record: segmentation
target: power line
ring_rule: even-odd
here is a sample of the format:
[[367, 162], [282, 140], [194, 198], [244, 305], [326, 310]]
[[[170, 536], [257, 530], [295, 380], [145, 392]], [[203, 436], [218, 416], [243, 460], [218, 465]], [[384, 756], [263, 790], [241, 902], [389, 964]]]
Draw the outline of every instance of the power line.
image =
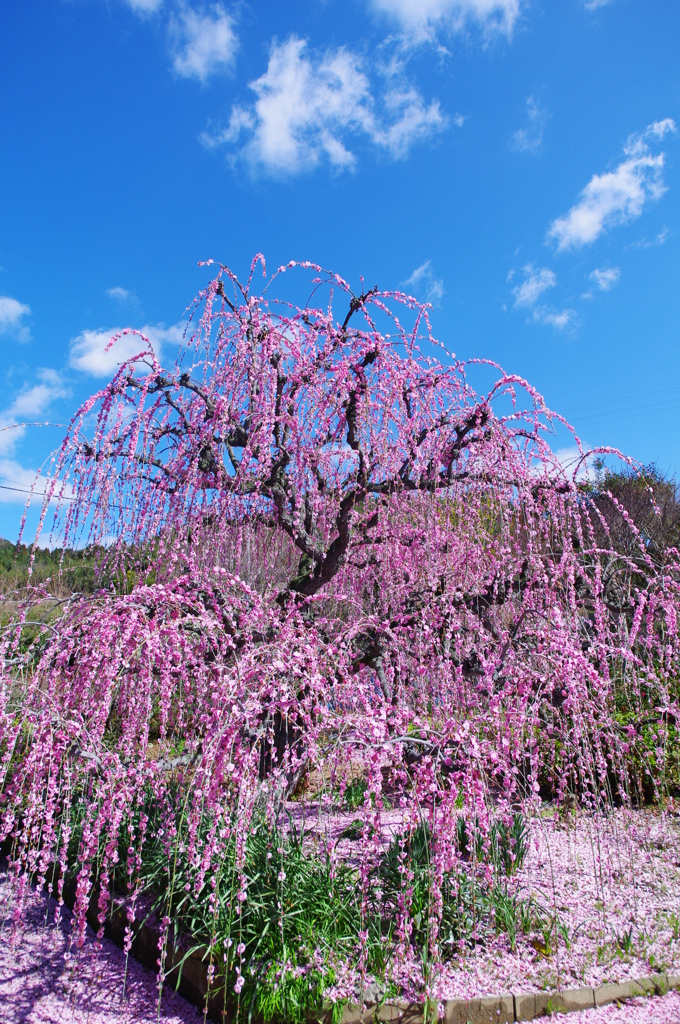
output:
[[562, 402], [561, 410], [567, 418], [580, 418], [584, 414], [589, 418], [600, 414], [606, 415], [608, 411], [617, 411], [623, 409], [638, 410], [653, 405], [658, 408], [659, 404], [675, 400], [680, 390], [680, 381], [674, 380], [661, 385], [647, 385], [634, 390], [618, 392], [610, 396], [599, 399], [581, 400], [572, 404], [567, 401]]
[[[4, 484], [0, 484], [0, 489], [6, 490], [27, 495], [41, 497], [48, 497], [47, 492], [40, 492], [28, 490], [24, 488]], [[49, 500], [60, 501], [73, 501], [77, 500], [74, 496], [54, 494], [52, 494]], [[109, 503], [108, 507], [121, 511], [125, 511], [135, 507], [133, 506], [125, 506], [114, 503]]]
[[[19, 487], [2, 484], [0, 484], [0, 489], [26, 494], [28, 495], [44, 497], [48, 496], [46, 492], [39, 492]], [[58, 496], [60, 500], [75, 500], [73, 497], [64, 495]], [[55, 498], [55, 495], [51, 496]]]

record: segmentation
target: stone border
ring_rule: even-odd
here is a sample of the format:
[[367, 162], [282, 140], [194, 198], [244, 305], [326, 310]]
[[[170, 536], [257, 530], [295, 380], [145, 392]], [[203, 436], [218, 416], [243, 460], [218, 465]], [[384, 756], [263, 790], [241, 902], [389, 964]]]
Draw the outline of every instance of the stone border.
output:
[[[662, 973], [620, 983], [609, 983], [599, 986], [526, 993], [503, 993], [499, 995], [445, 1001], [442, 1024], [514, 1024], [521, 1021], [531, 1021], [544, 1015], [563, 1014], [594, 1008], [640, 996], [662, 995], [673, 989], [680, 989], [680, 976]], [[207, 976], [208, 964], [197, 951], [184, 957], [182, 949], [168, 942], [166, 957], [166, 970], [169, 983], [176, 986], [175, 972], [181, 970], [177, 989], [188, 1001], [204, 1010], [208, 989]], [[385, 1003], [381, 1005], [367, 1005], [363, 1015], [360, 1006], [346, 1006], [339, 1024], [370, 1024], [380, 1022], [387, 1024], [417, 1024], [423, 1020], [423, 1005], [416, 1003]], [[146, 922], [137, 926], [132, 948], [132, 955], [145, 965], [157, 971], [159, 932]], [[105, 930], [113, 941], [122, 946], [126, 920], [124, 908], [114, 910]], [[221, 993], [208, 998], [208, 1016], [217, 1023], [222, 1021], [223, 997]]]
[[529, 993], [518, 993], [478, 999], [448, 1001], [445, 1005], [445, 1024], [491, 1024], [495, 1021], [504, 1024], [512, 1022], [529, 1021], [545, 1015], [564, 1014], [603, 1006], [613, 1002], [623, 1002], [636, 996], [662, 995], [672, 989], [680, 989], [680, 976], [659, 973], [648, 977], [621, 983], [605, 984], [596, 988], [588, 987]]
[[[671, 990], [680, 989], [680, 975], [661, 973], [620, 983], [607, 983], [596, 988], [588, 987], [526, 993], [511, 993], [445, 1001], [442, 1024], [514, 1024], [521, 1021], [531, 1021], [544, 1015], [563, 1014], [594, 1008], [640, 996], [662, 995]], [[208, 1017], [219, 1024], [223, 1022], [224, 992], [208, 994], [208, 964], [199, 950], [190, 951], [186, 944], [167, 941], [165, 966], [168, 983], [188, 1001], [203, 1011], [207, 1008]], [[380, 1004], [368, 1004], [363, 1014], [359, 1005], [345, 1007], [340, 1024], [419, 1024], [423, 1019], [423, 1004], [392, 1002]], [[157, 972], [160, 934], [156, 921], [135, 922], [131, 954], [145, 967]], [[115, 900], [105, 924], [105, 934], [122, 949], [127, 923], [126, 903]], [[87, 915], [89, 924], [97, 931], [98, 888], [95, 884], [92, 891]], [[71, 910], [75, 901], [75, 881], [71, 876], [64, 885], [64, 901]], [[330, 1009], [324, 1016], [326, 1024], [330, 1024]]]
[[[530, 993], [505, 993], [495, 996], [449, 1000], [444, 1003], [445, 1011], [443, 1021], [447, 1024], [511, 1024], [522, 1021], [530, 1021], [545, 1015], [564, 1014], [603, 1006], [613, 1002], [622, 1002], [637, 996], [662, 995], [672, 989], [680, 989], [680, 976], [659, 973], [648, 977], [616, 984], [606, 984], [596, 988], [589, 987]], [[423, 1018], [422, 1006], [417, 1004], [385, 1004], [380, 1007], [368, 1007], [362, 1019], [359, 1007], [346, 1009], [341, 1024], [356, 1024], [363, 1019], [368, 1024], [373, 1020], [403, 1024], [414, 1024]]]

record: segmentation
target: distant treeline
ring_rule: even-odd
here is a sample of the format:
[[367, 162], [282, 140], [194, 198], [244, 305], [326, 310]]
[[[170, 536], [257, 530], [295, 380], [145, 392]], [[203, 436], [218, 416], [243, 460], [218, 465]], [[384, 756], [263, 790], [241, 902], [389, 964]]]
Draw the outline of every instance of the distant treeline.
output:
[[[667, 477], [653, 464], [643, 468], [641, 472], [627, 471], [610, 472], [601, 461], [596, 461], [594, 475], [578, 484], [579, 488], [594, 500], [603, 519], [592, 523], [597, 533], [602, 531], [601, 523], [606, 523], [608, 538], [603, 535], [597, 539], [607, 546], [611, 545], [623, 554], [637, 553], [640, 538], [645, 545], [648, 555], [662, 562], [668, 548], [680, 547], [680, 490], [675, 480]], [[96, 590], [113, 588], [119, 592], [128, 592], [143, 576], [149, 583], [156, 574], [146, 575], [150, 563], [148, 546], [127, 549], [127, 569], [117, 568], [113, 571], [105, 565], [107, 552], [103, 547], [92, 546], [81, 549], [43, 548], [13, 543], [0, 537], [0, 594], [6, 595], [25, 586], [28, 581], [28, 569], [33, 554], [32, 583], [39, 585], [49, 579], [53, 581], [47, 588], [61, 595], [72, 593], [92, 593]], [[632, 535], [622, 509], [631, 517], [639, 532], [638, 538]]]
[[52, 578], [58, 591], [90, 593], [96, 589], [95, 578], [95, 569], [101, 555], [96, 549], [88, 548], [82, 550], [57, 548], [33, 548], [29, 545], [13, 543], [0, 537], [0, 593], [6, 594], [27, 584], [29, 566], [33, 555], [32, 581], [38, 585]]

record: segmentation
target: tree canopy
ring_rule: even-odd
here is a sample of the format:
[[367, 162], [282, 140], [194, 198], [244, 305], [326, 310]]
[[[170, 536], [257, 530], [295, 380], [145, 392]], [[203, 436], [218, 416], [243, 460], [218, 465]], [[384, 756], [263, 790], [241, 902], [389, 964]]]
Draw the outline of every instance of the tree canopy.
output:
[[[123, 834], [137, 834], [128, 854], [128, 884], [138, 882], [151, 794], [165, 834], [176, 837], [178, 806], [188, 823], [187, 851], [199, 888], [216, 873], [230, 837], [238, 844], [265, 820], [271, 829], [313, 778], [341, 796], [358, 772], [365, 783], [363, 847], [367, 865], [380, 856], [379, 814], [386, 801], [402, 809], [405, 831], [427, 823], [440, 879], [460, 854], [455, 823], [462, 813], [484, 831], [492, 814], [508, 815], [518, 800], [574, 796], [593, 807], [612, 800], [628, 802], [663, 784], [662, 761], [645, 756], [632, 771], [629, 754], [646, 722], [670, 729], [677, 709], [679, 565], [675, 541], [677, 507], [663, 490], [628, 472], [589, 483], [583, 475], [588, 453], [568, 473], [549, 445], [556, 417], [527, 382], [501, 371], [487, 394], [474, 393], [466, 364], [436, 352], [427, 309], [405, 295], [369, 289], [355, 295], [345, 281], [310, 264], [314, 298], [302, 308], [268, 296], [295, 266], [281, 267], [260, 295], [253, 286], [258, 257], [244, 286], [224, 266], [195, 301], [177, 364], [163, 369], [147, 343], [76, 413], [58, 456], [43, 510], [44, 524], [56, 499], [54, 526], [63, 545], [96, 544], [100, 590], [73, 600], [27, 644], [28, 597], [4, 637], [0, 705], [0, 839], [12, 837], [16, 876], [75, 858], [79, 866], [77, 919], [81, 928], [96, 866], [105, 906]], [[334, 803], [318, 798], [318, 813], [332, 816]]]

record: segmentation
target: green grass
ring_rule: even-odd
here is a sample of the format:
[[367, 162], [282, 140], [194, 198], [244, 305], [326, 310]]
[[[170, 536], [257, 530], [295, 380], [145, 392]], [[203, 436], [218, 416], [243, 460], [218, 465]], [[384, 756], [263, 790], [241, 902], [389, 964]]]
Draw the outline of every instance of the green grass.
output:
[[[286, 1020], [296, 1024], [323, 1011], [325, 995], [337, 980], [340, 970], [363, 960], [366, 972], [381, 981], [385, 997], [399, 995], [389, 979], [399, 899], [404, 893], [404, 866], [412, 875], [410, 903], [411, 944], [426, 968], [434, 956], [431, 913], [436, 902], [431, 862], [432, 838], [424, 823], [410, 837], [396, 837], [373, 866], [363, 889], [358, 868], [346, 860], [335, 863], [312, 848], [310, 840], [292, 830], [270, 832], [263, 822], [251, 831], [245, 845], [243, 865], [237, 866], [235, 839], [227, 840], [217, 866], [203, 875], [186, 854], [187, 825], [178, 813], [178, 835], [170, 847], [165, 836], [155, 835], [153, 819], [143, 858], [143, 886], [154, 895], [158, 914], [167, 914], [175, 928], [199, 948], [208, 949], [216, 970], [216, 988], [223, 988], [225, 1003], [240, 1019]], [[454, 960], [463, 947], [471, 948], [497, 934], [506, 934], [513, 950], [520, 934], [539, 933], [548, 955], [555, 941], [556, 922], [533, 898], [525, 899], [509, 891], [506, 875], [517, 869], [526, 851], [526, 823], [518, 814], [510, 827], [494, 824], [492, 838], [480, 846], [481, 860], [495, 864], [494, 882], [486, 885], [470, 863], [441, 877], [442, 916], [439, 925], [439, 956]], [[215, 822], [206, 818], [199, 827], [202, 841]], [[234, 992], [239, 974], [244, 978], [240, 994]], [[246, 890], [248, 899], [240, 901], [237, 893]], [[360, 841], [361, 829], [348, 838]], [[122, 865], [126, 852], [123, 843], [120, 850]], [[360, 932], [366, 936], [361, 949]]]
[[[91, 549], [82, 550], [54, 548], [37, 548], [34, 554], [31, 580], [34, 585], [43, 585], [47, 579], [54, 581], [54, 589], [60, 593], [92, 593], [98, 584], [95, 578], [95, 565], [102, 552]], [[0, 593], [7, 594], [24, 588], [28, 581], [28, 571], [33, 552], [32, 547], [24, 544], [14, 544], [0, 537]]]

